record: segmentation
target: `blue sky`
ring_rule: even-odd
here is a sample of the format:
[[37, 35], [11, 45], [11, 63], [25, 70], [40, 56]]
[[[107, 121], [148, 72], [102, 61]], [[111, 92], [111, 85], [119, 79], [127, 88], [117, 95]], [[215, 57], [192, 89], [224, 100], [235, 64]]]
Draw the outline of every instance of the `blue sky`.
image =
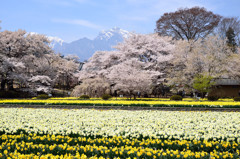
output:
[[205, 7], [206, 9], [218, 14], [225, 16], [240, 16], [240, 0], [229, 0], [231, 1], [223, 0], [2, 0], [0, 7], [1, 30], [9, 30], [14, 31], [22, 28], [28, 32], [36, 32], [47, 35], [59, 37], [68, 42], [84, 37], [92, 38], [96, 37], [99, 31], [109, 29], [116, 26], [126, 30], [145, 34], [154, 32], [156, 19], [157, 21], [164, 12], [173, 12], [180, 8], [198, 6]]

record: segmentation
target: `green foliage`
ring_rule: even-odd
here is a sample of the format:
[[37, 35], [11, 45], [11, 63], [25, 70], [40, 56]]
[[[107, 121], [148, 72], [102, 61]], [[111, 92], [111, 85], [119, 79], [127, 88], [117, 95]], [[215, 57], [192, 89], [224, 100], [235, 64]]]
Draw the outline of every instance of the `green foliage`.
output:
[[226, 33], [227, 41], [228, 46], [230, 47], [233, 52], [236, 52], [236, 47], [237, 45], [235, 40], [235, 36], [236, 36], [232, 27], [229, 27]]
[[107, 100], [111, 98], [112, 98], [112, 96], [108, 94], [104, 94], [102, 97], [103, 100]]
[[234, 97], [234, 101], [240, 101], [240, 97]]
[[52, 97], [63, 97], [67, 95], [67, 92], [63, 92], [65, 91], [58, 89], [54, 89], [51, 91]]
[[220, 98], [217, 96], [209, 96], [207, 97], [209, 101], [216, 101]]
[[83, 99], [90, 99], [90, 96], [86, 95], [82, 95], [78, 98]]
[[48, 99], [50, 97], [46, 94], [41, 94], [37, 96], [36, 99]]
[[170, 100], [178, 101], [182, 101], [182, 96], [178, 95], [174, 95], [170, 97]]
[[52, 97], [62, 97], [67, 96], [62, 92], [52, 92]]
[[194, 78], [193, 83], [193, 88], [199, 91], [199, 92], [203, 94], [209, 92], [210, 88], [216, 83], [211, 80], [214, 79], [210, 76], [204, 75], [199, 74], [201, 75], [198, 75]]

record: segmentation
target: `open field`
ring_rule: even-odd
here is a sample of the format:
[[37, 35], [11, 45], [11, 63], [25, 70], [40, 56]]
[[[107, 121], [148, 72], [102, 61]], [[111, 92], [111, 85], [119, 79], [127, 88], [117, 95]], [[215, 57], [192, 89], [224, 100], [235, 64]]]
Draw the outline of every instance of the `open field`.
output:
[[[52, 98], [47, 100], [29, 99], [6, 99], [0, 100], [0, 158], [77, 158], [164, 158], [186, 158], [190, 159], [201, 158], [233, 158], [238, 159], [240, 156], [240, 102], [235, 102], [231, 99], [221, 99], [218, 101], [212, 102], [205, 100], [195, 100], [190, 98], [186, 98], [182, 101], [170, 101], [169, 99], [143, 98], [135, 100], [131, 100], [124, 98], [114, 98], [110, 100], [102, 100], [98, 98], [94, 98], [90, 100], [81, 100], [77, 98]], [[44, 108], [42, 109], [32, 109], [34, 108]], [[128, 111], [130, 110], [139, 110], [137, 111]]]
[[129, 158], [190, 158], [239, 158], [240, 140], [240, 112], [204, 112], [168, 111], [137, 111], [115, 110], [99, 111], [101, 110], [70, 109], [37, 109], [9, 108], [0, 108], [0, 135], [0, 158], [8, 158], [6, 157], [14, 158], [45, 158], [82, 158]]

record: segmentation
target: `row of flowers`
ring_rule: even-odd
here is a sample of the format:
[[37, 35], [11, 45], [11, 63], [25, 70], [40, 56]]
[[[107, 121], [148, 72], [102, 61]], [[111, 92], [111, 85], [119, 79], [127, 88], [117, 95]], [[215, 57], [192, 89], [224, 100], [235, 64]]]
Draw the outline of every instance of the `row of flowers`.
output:
[[[108, 100], [132, 100], [149, 101], [168, 101], [171, 99], [169, 98], [135, 98], [137, 99], [130, 98], [132, 99], [125, 97], [113, 97]], [[78, 97], [52, 97], [48, 99], [57, 100], [85, 100], [87, 99], [82, 99]], [[181, 99], [184, 101], [197, 101], [195, 100], [202, 101], [208, 101], [208, 99], [206, 98], [202, 98], [198, 99], [194, 98], [187, 98], [189, 97]], [[235, 100], [232, 98], [219, 98], [218, 101], [232, 102]], [[86, 100], [100, 100], [103, 98], [99, 98], [96, 97], [88, 99]], [[35, 97], [31, 98], [34, 99], [38, 99]]]
[[187, 158], [191, 159], [196, 158], [234, 158], [236, 159], [240, 157], [240, 143], [223, 141], [222, 142], [214, 141], [210, 141], [202, 140], [204, 141], [194, 140], [190, 141], [184, 140], [173, 140], [145, 139], [140, 140], [136, 139], [125, 139], [120, 136], [108, 138], [102, 137], [95, 138], [85, 137], [74, 137], [58, 135], [39, 135], [29, 133], [31, 134], [7, 135], [0, 135], [0, 158], [53, 158], [113, 158]]
[[83, 100], [55, 99], [42, 100], [26, 99], [2, 99], [4, 100], [0, 100], [0, 104], [4, 104], [33, 105], [72, 105], [93, 106], [132, 106], [161, 107], [217, 107], [236, 108], [240, 108], [240, 102], [228, 101], [229, 102], [223, 101], [216, 101], [212, 102], [206, 101], [171, 101], [167, 100], [163, 101], [155, 100], [150, 101], [144, 100], [145, 101], [138, 100], [140, 101], [120, 100]]
[[[49, 150], [53, 150], [57, 145], [65, 145], [66, 143], [70, 146], [77, 146], [75, 145], [85, 146], [89, 145], [94, 146], [100, 146], [109, 148], [118, 147], [140, 147], [146, 149], [159, 149], [167, 150], [167, 149], [183, 151], [189, 150], [194, 151], [204, 151], [209, 153], [215, 150], [222, 152], [226, 151], [233, 152], [238, 152], [240, 149], [240, 142], [232, 141], [218, 141], [196, 140], [180, 140], [158, 139], [149, 138], [147, 139], [135, 139], [137, 138], [127, 139], [120, 136], [108, 137], [95, 137], [97, 138], [89, 137], [83, 137], [78, 135], [74, 136], [50, 135], [51, 134], [44, 135], [40, 135], [29, 133], [31, 134], [21, 132], [20, 134], [9, 135], [3, 134], [0, 137], [0, 144], [1, 142], [0, 150], [4, 149], [9, 150], [16, 150], [14, 149], [25, 151], [27, 151], [23, 149], [26, 147], [21, 147], [22, 145], [30, 148], [29, 152], [33, 152], [37, 144], [43, 145], [47, 145], [48, 148], [50, 144], [54, 146]], [[33, 145], [31, 147], [27, 145]], [[41, 148], [45, 148], [45, 146]]]
[[12, 134], [17, 132], [20, 128], [28, 133], [42, 133], [67, 135], [74, 134], [78, 134], [81, 136], [100, 136], [104, 137], [117, 136], [121, 136], [125, 138], [147, 138], [145, 137], [162, 139], [195, 140], [214, 140], [218, 141], [223, 140], [240, 142], [240, 112], [198, 112], [190, 111], [192, 112], [176, 111], [137, 111], [115, 110], [102, 111], [98, 110], [70, 109], [72, 110], [56, 109], [36, 109], [14, 108], [0, 108], [0, 133]]

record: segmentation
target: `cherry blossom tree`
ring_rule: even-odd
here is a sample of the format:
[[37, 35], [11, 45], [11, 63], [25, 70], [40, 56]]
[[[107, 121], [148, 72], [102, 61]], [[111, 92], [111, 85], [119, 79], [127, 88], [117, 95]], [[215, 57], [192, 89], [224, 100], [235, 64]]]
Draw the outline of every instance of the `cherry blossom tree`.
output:
[[18, 87], [18, 90], [30, 92], [33, 94], [37, 92], [41, 92], [50, 93], [52, 89], [57, 83], [62, 82], [67, 88], [75, 86], [77, 82], [77, 78], [74, 74], [78, 72], [78, 63], [76, 57], [63, 58], [59, 55], [55, 54], [49, 46], [49, 42], [50, 42], [46, 36], [38, 34], [27, 34], [25, 30], [20, 30], [13, 32], [5, 30], [7, 31], [0, 32], [0, 75], [1, 89], [2, 91], [9, 90], [13, 90]]
[[73, 90], [71, 95], [75, 97], [78, 97], [82, 95], [89, 95], [91, 97], [100, 97], [104, 94], [110, 94], [110, 85], [104, 78], [96, 77], [97, 78], [92, 78], [86, 79], [82, 81], [81, 85], [76, 86]]
[[[154, 79], [154, 76], [158, 76], [159, 74], [154, 71], [144, 70], [142, 70], [137, 67], [136, 66], [139, 61], [133, 59], [131, 60], [125, 61], [121, 63], [110, 68], [109, 72], [106, 76], [113, 85], [113, 89], [119, 91], [119, 93], [127, 95], [131, 98], [132, 95], [136, 98], [137, 93], [140, 92], [143, 94], [146, 93], [146, 94], [150, 94], [151, 92], [150, 88], [153, 81], [150, 79]], [[130, 68], [131, 69], [126, 69], [126, 68]]]
[[95, 53], [83, 67], [83, 70], [79, 76], [79, 81], [86, 79], [99, 77], [103, 77], [108, 81], [111, 86], [111, 91], [117, 90], [118, 91], [124, 92], [124, 94], [133, 95], [135, 96], [138, 91], [144, 91], [149, 93], [151, 85], [157, 85], [163, 83], [166, 76], [166, 68], [169, 67], [169, 61], [173, 58], [172, 53], [175, 47], [175, 42], [169, 37], [161, 37], [156, 34], [141, 35], [139, 34], [132, 34], [132, 36], [116, 46], [115, 45], [116, 51], [99, 51]]
[[66, 58], [64, 58], [59, 55], [54, 55], [53, 57], [52, 55], [52, 60], [51, 64], [55, 73], [54, 72], [54, 77], [52, 77], [55, 83], [55, 85], [62, 89], [68, 90], [74, 87], [78, 82], [78, 76], [77, 76], [79, 72], [78, 70], [79, 68], [79, 63], [76, 57], [72, 58], [68, 57]]
[[227, 72], [229, 77], [237, 80], [240, 80], [240, 64], [239, 66], [240, 60], [240, 49], [238, 46], [237, 51], [236, 53], [231, 55], [228, 59], [224, 59], [228, 61], [228, 63]]
[[232, 57], [237, 55], [228, 47], [226, 39], [223, 39], [218, 36], [207, 36], [204, 40], [200, 39], [196, 42], [183, 40], [179, 41], [176, 45], [176, 47], [172, 61], [172, 66], [169, 72], [168, 83], [173, 86], [177, 86], [192, 89], [193, 81], [194, 77], [200, 75], [204, 75], [209, 76], [215, 78], [230, 77], [228, 70], [231, 70], [230, 65]]
[[39, 75], [37, 75], [32, 77], [28, 80], [30, 83], [30, 88], [36, 90], [38, 92], [42, 92], [47, 93], [51, 92], [52, 81], [49, 77], [45, 75], [46, 76]]
[[25, 58], [23, 57], [29, 54], [28, 50], [29, 44], [24, 36], [26, 32], [22, 30], [19, 30], [15, 32], [8, 31], [0, 32], [0, 44], [1, 60], [1, 64], [3, 69], [1, 69], [1, 89], [4, 90], [5, 88], [5, 84], [7, 85], [8, 89], [12, 90], [13, 88], [13, 83], [14, 79], [18, 79], [20, 83], [21, 82], [25, 82], [26, 78], [22, 72], [25, 67], [25, 66], [21, 59]]

